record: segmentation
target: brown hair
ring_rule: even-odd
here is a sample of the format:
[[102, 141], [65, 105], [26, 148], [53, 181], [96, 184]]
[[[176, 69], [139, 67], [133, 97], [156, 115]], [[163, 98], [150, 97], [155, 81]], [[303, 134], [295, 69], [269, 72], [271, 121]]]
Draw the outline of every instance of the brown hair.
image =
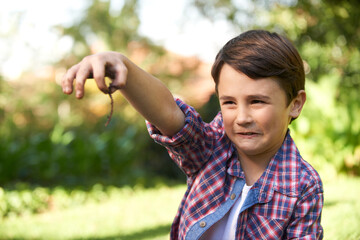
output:
[[220, 71], [225, 63], [229, 65], [233, 68], [245, 74], [249, 77], [253, 79], [272, 77], [278, 82], [281, 88], [285, 91], [287, 98], [287, 105], [297, 96], [299, 90], [304, 90], [305, 84], [305, 76], [303, 62], [298, 52], [291, 42], [285, 37], [263, 30], [251, 30], [241, 34], [227, 42], [219, 52], [212, 67], [211, 73], [216, 85], [216, 93], [218, 87]]

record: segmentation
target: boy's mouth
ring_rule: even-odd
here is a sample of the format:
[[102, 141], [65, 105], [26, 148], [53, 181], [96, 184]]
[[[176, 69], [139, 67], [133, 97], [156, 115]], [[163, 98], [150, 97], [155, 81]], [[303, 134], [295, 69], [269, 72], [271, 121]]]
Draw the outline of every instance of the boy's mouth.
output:
[[238, 135], [247, 136], [252, 136], [259, 135], [259, 133], [255, 132], [237, 132]]

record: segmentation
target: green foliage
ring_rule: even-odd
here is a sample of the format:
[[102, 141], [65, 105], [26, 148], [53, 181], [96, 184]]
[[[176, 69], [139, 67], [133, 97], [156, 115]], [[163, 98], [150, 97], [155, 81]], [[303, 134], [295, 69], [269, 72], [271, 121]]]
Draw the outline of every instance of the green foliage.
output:
[[[31, 76], [14, 82], [0, 81], [0, 132], [0, 182], [2, 186], [20, 181], [44, 185], [54, 185], [59, 183], [70, 185], [85, 184], [98, 181], [103, 182], [111, 182], [118, 185], [127, 184], [141, 184], [145, 186], [150, 186], [159, 178], [184, 179], [183, 175], [169, 159], [165, 149], [154, 143], [150, 138], [145, 128], [144, 119], [137, 114], [120, 96], [114, 95], [115, 105], [114, 114], [109, 126], [104, 128], [105, 116], [110, 110], [110, 102], [109, 97], [100, 93], [93, 81], [89, 80], [86, 87], [86, 96], [82, 101], [78, 101], [72, 96], [67, 96], [62, 93], [60, 87], [51, 80], [47, 79], [37, 79]], [[131, 54], [139, 49], [149, 52], [142, 64], [150, 68], [160, 60], [168, 62], [162, 48], [154, 45], [148, 40], [137, 33], [139, 22], [137, 15], [137, 0], [126, 0], [121, 9], [116, 12], [110, 9], [110, 1], [103, 1], [93, 0], [72, 26], [57, 26], [63, 35], [70, 36], [74, 42], [72, 52], [56, 65], [61, 69], [77, 63], [84, 56], [93, 53], [92, 47], [98, 43], [103, 44], [109, 49]], [[166, 75], [165, 80], [173, 79], [173, 75], [166, 70], [161, 73]], [[137, 42], [134, 47], [130, 44]], [[180, 79], [185, 76], [176, 76]]]
[[0, 187], [0, 218], [12, 218], [18, 216], [26, 216], [34, 214], [44, 213], [49, 211], [62, 210], [90, 203], [97, 203], [105, 201], [117, 194], [124, 192], [113, 186], [109, 185], [105, 187], [103, 184], [95, 184], [89, 188], [83, 187], [79, 187], [67, 188], [60, 186], [50, 188], [46, 187], [32, 187], [26, 183], [18, 183], [11, 189], [4, 189]]
[[[0, 119], [1, 124], [0, 147], [0, 186], [20, 181], [45, 185], [54, 185], [58, 183], [73, 185], [91, 183], [98, 181], [112, 182], [116, 184], [142, 184], [150, 187], [158, 177], [167, 177], [175, 179], [182, 179], [182, 175], [167, 155], [166, 150], [154, 143], [148, 135], [143, 118], [136, 114], [134, 110], [122, 100], [116, 98], [115, 112], [109, 126], [105, 128], [106, 116], [95, 111], [95, 109], [110, 110], [110, 102], [107, 95], [101, 94], [91, 94], [91, 87], [88, 96], [82, 101], [77, 101], [73, 98], [63, 96], [59, 87], [51, 82], [32, 83], [31, 86], [24, 86], [7, 82], [1, 82], [1, 87], [7, 90], [1, 93], [0, 108], [3, 112]], [[39, 88], [49, 90], [40, 92]], [[40, 94], [33, 97], [33, 93]], [[120, 111], [121, 107], [127, 110]], [[16, 88], [17, 95], [14, 94]]]
[[50, 197], [47, 189], [41, 188], [37, 188], [32, 191], [23, 185], [17, 185], [16, 190], [6, 191], [2, 188], [0, 188], [0, 218], [7, 217], [11, 217], [19, 215], [27, 215], [35, 213], [40, 213], [48, 210], [50, 203]]

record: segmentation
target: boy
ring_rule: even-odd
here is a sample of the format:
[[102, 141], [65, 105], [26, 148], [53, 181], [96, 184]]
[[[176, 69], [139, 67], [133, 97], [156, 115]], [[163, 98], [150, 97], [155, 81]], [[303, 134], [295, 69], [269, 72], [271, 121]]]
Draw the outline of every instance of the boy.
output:
[[[321, 179], [315, 170], [303, 160], [288, 130], [288, 124], [299, 116], [306, 99], [304, 88], [305, 79], [302, 59], [292, 44], [284, 37], [261, 30], [253, 30], [241, 34], [228, 42], [220, 51], [217, 56], [211, 72], [215, 82], [221, 110], [211, 123], [205, 123], [194, 109], [178, 99], [174, 100], [168, 89], [157, 79], [143, 71], [121, 54], [110, 52], [89, 56], [69, 70], [63, 78], [63, 92], [71, 95], [73, 82], [76, 77], [76, 98], [83, 98], [85, 80], [92, 74], [100, 90], [106, 93], [120, 90], [127, 100], [145, 117], [150, 134], [153, 139], [166, 147], [171, 157], [186, 174], [188, 187], [172, 226], [170, 239], [208, 239], [212, 240], [247, 239], [322, 239], [323, 231], [320, 222], [323, 203], [323, 191]], [[104, 82], [104, 76], [109, 76], [113, 80], [108, 90]]]

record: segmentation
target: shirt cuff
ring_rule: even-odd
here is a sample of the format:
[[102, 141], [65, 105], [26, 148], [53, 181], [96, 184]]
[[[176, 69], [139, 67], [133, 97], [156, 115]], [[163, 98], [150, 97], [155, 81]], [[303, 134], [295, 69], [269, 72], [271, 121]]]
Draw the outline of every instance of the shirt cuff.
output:
[[175, 98], [176, 103], [185, 115], [185, 124], [184, 126], [179, 132], [172, 136], [168, 136], [162, 135], [162, 133], [152, 124], [146, 120], [146, 125], [151, 138], [157, 143], [162, 145], [165, 146], [176, 146], [181, 145], [187, 142], [194, 137], [195, 133], [194, 128], [194, 120], [196, 116], [195, 116], [197, 113], [194, 108], [193, 108], [185, 103], [182, 100]]

